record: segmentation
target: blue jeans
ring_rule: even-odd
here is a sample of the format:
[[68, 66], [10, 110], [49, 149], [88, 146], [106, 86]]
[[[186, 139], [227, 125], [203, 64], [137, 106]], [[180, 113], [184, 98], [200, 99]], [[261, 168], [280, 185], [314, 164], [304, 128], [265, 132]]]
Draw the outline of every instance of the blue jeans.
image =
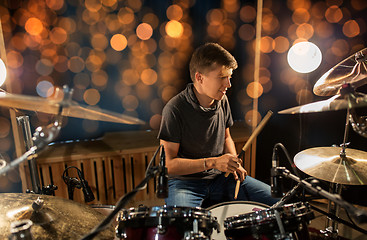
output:
[[277, 202], [280, 199], [271, 198], [271, 190], [270, 186], [249, 176], [241, 183], [237, 199], [234, 199], [234, 197], [236, 182], [232, 176], [225, 177], [223, 172], [222, 174], [211, 180], [202, 179], [198, 180], [191, 180], [169, 179], [169, 196], [165, 200], [167, 206], [194, 207], [209, 207], [207, 206], [203, 206], [203, 202], [208, 203], [211, 205], [227, 201], [251, 201], [263, 203], [270, 206]]

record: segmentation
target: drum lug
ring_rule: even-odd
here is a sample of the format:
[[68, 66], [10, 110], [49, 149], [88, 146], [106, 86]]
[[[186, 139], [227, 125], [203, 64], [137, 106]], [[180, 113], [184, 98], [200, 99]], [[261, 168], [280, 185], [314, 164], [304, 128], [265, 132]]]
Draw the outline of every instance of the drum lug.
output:
[[122, 239], [127, 239], [127, 235], [126, 230], [125, 228], [118, 228], [118, 226], [117, 226], [115, 231], [116, 235], [117, 238]]
[[163, 226], [162, 221], [162, 216], [160, 215], [158, 220], [157, 233], [161, 235], [165, 234], [166, 232], [166, 227]]

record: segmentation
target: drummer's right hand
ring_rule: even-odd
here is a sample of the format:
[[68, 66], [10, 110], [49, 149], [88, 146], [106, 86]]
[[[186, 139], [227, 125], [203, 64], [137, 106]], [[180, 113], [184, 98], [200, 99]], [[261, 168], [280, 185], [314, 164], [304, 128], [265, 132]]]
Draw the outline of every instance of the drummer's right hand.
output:
[[236, 156], [228, 153], [217, 158], [216, 162], [215, 163], [215, 168], [223, 172], [226, 172], [235, 173], [237, 169], [241, 167], [241, 164], [242, 160]]

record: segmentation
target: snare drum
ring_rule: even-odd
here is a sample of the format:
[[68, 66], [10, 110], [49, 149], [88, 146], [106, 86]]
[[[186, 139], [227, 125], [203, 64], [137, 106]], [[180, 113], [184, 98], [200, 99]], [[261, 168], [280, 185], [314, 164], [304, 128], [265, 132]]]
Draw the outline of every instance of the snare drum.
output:
[[125, 209], [120, 212], [118, 218], [118, 226], [116, 232], [118, 238], [125, 239], [152, 240], [158, 239], [165, 240], [188, 239], [210, 239], [213, 229], [217, 229], [219, 226], [215, 218], [211, 216], [210, 212], [202, 208], [180, 207], [171, 207], [163, 205], [165, 206], [148, 207], [144, 206], [136, 208]]
[[300, 203], [287, 204], [281, 207], [267, 209], [245, 214], [229, 217], [224, 220], [225, 235], [228, 239], [239, 240], [249, 240], [258, 239], [262, 240], [269, 239], [275, 239], [273, 240], [283, 239], [294, 240], [292, 239], [303, 240], [309, 240], [310, 238], [308, 232], [307, 224], [309, 224], [310, 220], [314, 218], [314, 215], [307, 203], [298, 202]]
[[232, 201], [230, 202], [225, 202], [218, 204], [212, 206], [206, 209], [211, 211], [212, 216], [216, 217], [218, 222], [220, 226], [220, 232], [213, 232], [212, 235], [212, 239], [215, 240], [225, 240], [227, 239], [224, 233], [224, 220], [228, 217], [229, 217], [241, 214], [257, 211], [268, 208], [270, 206], [263, 204], [250, 201]]

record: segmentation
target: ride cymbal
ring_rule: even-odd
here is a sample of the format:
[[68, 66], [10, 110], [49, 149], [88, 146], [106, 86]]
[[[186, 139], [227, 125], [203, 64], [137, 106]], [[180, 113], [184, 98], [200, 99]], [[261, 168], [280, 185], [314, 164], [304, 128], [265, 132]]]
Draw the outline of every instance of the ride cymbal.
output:
[[316, 178], [334, 183], [349, 185], [363, 185], [367, 184], [367, 153], [363, 151], [347, 148], [345, 151], [345, 155], [341, 153], [343, 148], [339, 147], [317, 147], [304, 150], [295, 155], [294, 160], [295, 165], [302, 171], [307, 174]]
[[339, 63], [328, 71], [318, 80], [314, 86], [313, 91], [316, 95], [323, 96], [329, 96], [338, 94], [343, 84], [349, 84], [355, 89], [367, 83], [367, 47], [357, 52]]
[[92, 120], [112, 122], [118, 123], [129, 124], [145, 124], [145, 122], [137, 118], [122, 114], [115, 113], [110, 111], [100, 109], [96, 107], [86, 107], [80, 105], [74, 101], [68, 101], [53, 99], [44, 98], [31, 96], [26, 96], [15, 94], [0, 92], [0, 106], [33, 111], [46, 113], [51, 114], [58, 114], [62, 106], [61, 116], [63, 116], [79, 118]]
[[[53, 196], [33, 194], [13, 193], [0, 193], [0, 238], [6, 240], [11, 233], [10, 227], [12, 223], [16, 223], [23, 220], [30, 220], [33, 222], [31, 229], [32, 239], [80, 239], [100, 223], [106, 217], [101, 213], [96, 211], [90, 207], [70, 200]], [[112, 226], [101, 232], [96, 239], [114, 239], [114, 231]], [[42, 206], [34, 207], [39, 196], [43, 200]]]

